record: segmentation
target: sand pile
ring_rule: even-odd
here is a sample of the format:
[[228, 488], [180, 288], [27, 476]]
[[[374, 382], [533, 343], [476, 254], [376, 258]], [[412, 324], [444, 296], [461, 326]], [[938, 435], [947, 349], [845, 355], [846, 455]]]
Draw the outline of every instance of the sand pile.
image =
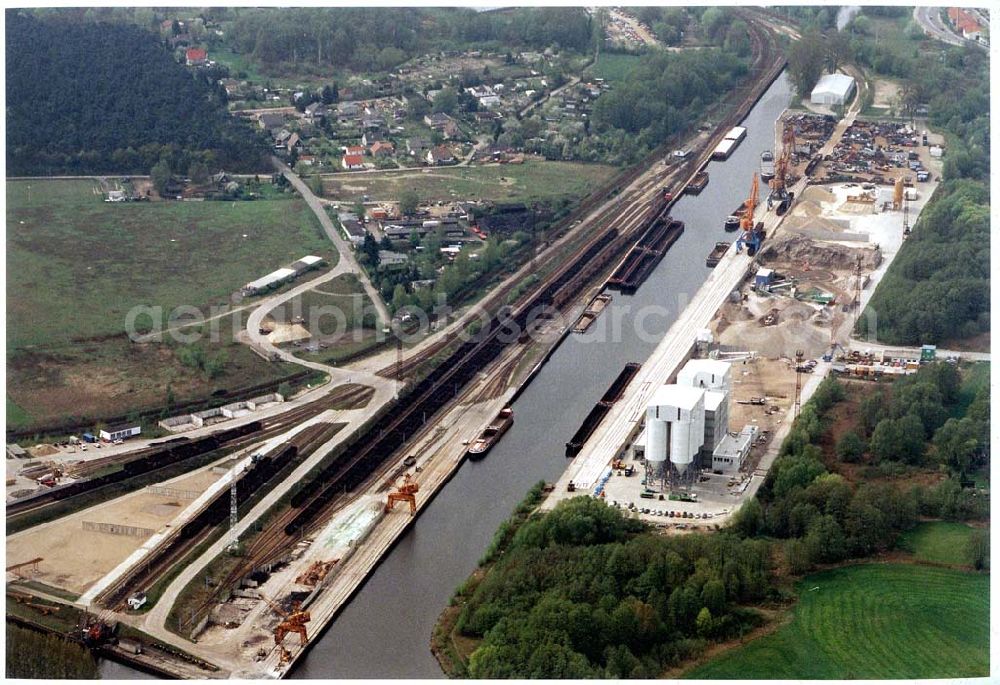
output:
[[794, 235], [779, 241], [768, 243], [761, 253], [761, 260], [766, 263], [774, 262], [807, 263], [816, 267], [838, 269], [855, 269], [857, 255], [862, 254], [862, 267], [868, 271], [878, 267], [882, 259], [880, 250], [873, 248], [855, 248], [836, 244], [820, 243], [804, 236]]

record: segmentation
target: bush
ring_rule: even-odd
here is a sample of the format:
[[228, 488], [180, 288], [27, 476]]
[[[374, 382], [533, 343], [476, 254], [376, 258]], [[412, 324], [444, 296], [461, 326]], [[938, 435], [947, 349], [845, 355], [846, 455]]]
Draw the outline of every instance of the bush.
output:
[[865, 443], [855, 431], [852, 430], [845, 433], [838, 442], [836, 449], [837, 455], [841, 461], [852, 463], [859, 462], [864, 453], [865, 447]]

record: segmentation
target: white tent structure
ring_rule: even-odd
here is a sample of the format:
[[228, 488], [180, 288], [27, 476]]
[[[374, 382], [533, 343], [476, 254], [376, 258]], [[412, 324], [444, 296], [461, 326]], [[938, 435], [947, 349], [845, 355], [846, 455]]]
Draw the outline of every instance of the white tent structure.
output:
[[855, 88], [855, 80], [850, 76], [840, 73], [823, 75], [812, 91], [810, 100], [812, 104], [827, 105], [843, 105], [848, 101]]

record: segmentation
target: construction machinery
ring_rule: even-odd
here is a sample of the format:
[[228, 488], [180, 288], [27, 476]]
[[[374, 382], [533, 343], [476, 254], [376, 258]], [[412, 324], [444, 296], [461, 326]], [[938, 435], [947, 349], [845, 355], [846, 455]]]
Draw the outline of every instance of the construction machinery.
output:
[[759, 184], [758, 175], [753, 173], [750, 195], [745, 202], [745, 210], [740, 220], [740, 236], [736, 243], [736, 250], [738, 254], [746, 246], [748, 255], [752, 256], [756, 254], [764, 238], [763, 223], [754, 224], [754, 217], [759, 197]]
[[783, 126], [781, 153], [775, 165], [775, 173], [770, 182], [771, 191], [767, 200], [768, 209], [775, 207], [776, 215], [781, 216], [787, 211], [793, 198], [793, 194], [787, 191], [787, 187], [790, 183], [789, 170], [795, 146], [794, 128], [786, 121]]
[[419, 484], [412, 480], [410, 474], [405, 474], [403, 482], [395, 492], [389, 493], [385, 509], [386, 513], [392, 511], [397, 502], [408, 502], [411, 516], [415, 515], [416, 511], [416, 500], [415, 495], [419, 490]]
[[284, 638], [290, 633], [298, 633], [300, 640], [300, 645], [304, 647], [308, 641], [306, 625], [311, 619], [310, 612], [301, 610], [301, 603], [297, 601], [292, 603], [291, 611], [287, 611], [277, 604], [261, 594], [261, 597], [282, 619], [273, 631], [275, 645], [281, 650], [280, 661], [286, 664], [290, 659], [291, 655], [283, 645]]

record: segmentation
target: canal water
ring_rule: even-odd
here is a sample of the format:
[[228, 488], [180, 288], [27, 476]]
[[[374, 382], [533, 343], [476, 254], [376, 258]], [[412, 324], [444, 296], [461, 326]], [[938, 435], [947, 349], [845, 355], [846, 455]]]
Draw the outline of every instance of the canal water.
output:
[[[296, 678], [435, 678], [443, 676], [428, 647], [433, 625], [455, 589], [473, 569], [500, 523], [537, 480], [555, 481], [567, 465], [563, 446], [627, 361], [645, 361], [677, 315], [710, 273], [704, 261], [716, 241], [733, 241], [737, 235], [723, 231], [723, 221], [746, 197], [762, 151], [774, 147], [775, 120], [790, 102], [791, 88], [784, 73], [769, 89], [742, 124], [748, 129], [747, 136], [727, 161], [709, 164], [710, 183], [699, 196], [684, 196], [673, 206], [672, 215], [686, 223], [686, 230], [634, 296], [613, 293], [613, 301], [586, 335], [569, 335], [514, 405], [514, 425], [483, 461], [465, 463], [393, 549], [291, 675]], [[632, 323], [643, 318], [645, 334], [638, 333]], [[615, 319], [622, 321], [618, 335], [610, 323]]]
[[[566, 467], [565, 443], [627, 362], [645, 360], [711, 271], [704, 262], [716, 241], [734, 241], [737, 234], [724, 232], [723, 221], [746, 197], [762, 151], [774, 148], [775, 121], [791, 100], [791, 85], [782, 73], [741, 124], [748, 129], [746, 138], [727, 161], [709, 164], [710, 183], [699, 196], [683, 196], [672, 208], [672, 216], [685, 222], [686, 230], [634, 296], [613, 293], [613, 301], [585, 335], [569, 335], [513, 406], [516, 421], [483, 461], [466, 461], [396, 545], [293, 672], [292, 678], [440, 678], [444, 676], [428, 647], [433, 626], [457, 586], [471, 573], [498, 527], [537, 480], [555, 481]], [[143, 675], [118, 663], [102, 662], [101, 673], [104, 678], [135, 678]]]

